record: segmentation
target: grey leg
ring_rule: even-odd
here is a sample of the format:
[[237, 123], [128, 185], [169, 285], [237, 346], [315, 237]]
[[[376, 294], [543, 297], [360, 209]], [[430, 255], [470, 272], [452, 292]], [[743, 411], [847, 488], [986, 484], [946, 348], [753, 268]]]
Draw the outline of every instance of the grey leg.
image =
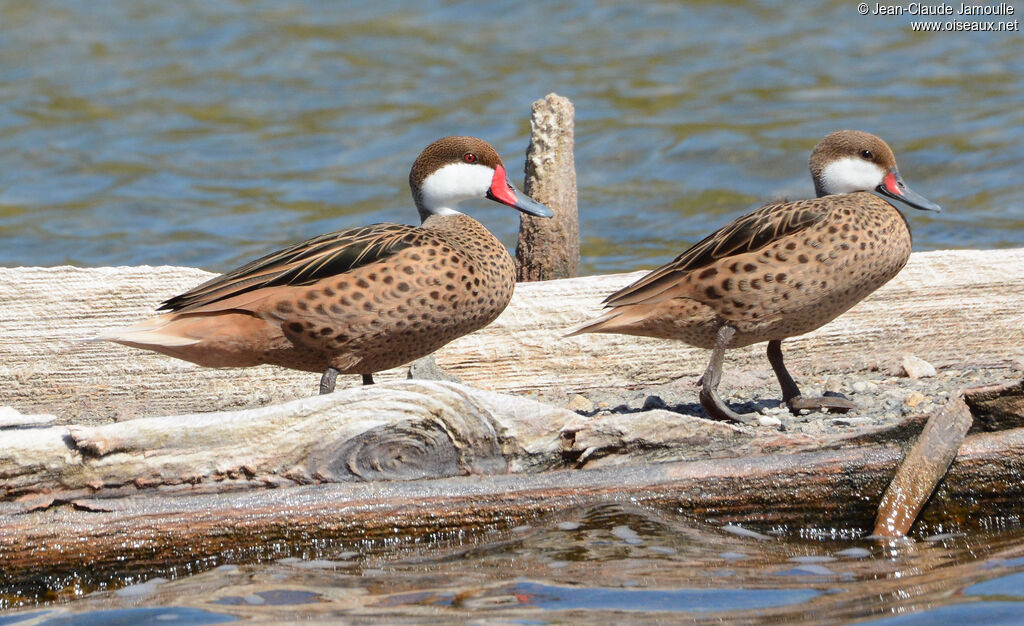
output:
[[844, 398], [835, 396], [809, 397], [802, 396], [797, 385], [784, 365], [781, 347], [781, 340], [773, 340], [768, 342], [767, 357], [776, 375], [783, 393], [783, 401], [793, 414], [799, 414], [800, 410], [819, 411], [826, 409], [834, 413], [844, 413], [854, 408], [855, 404]]
[[792, 399], [800, 396], [800, 390], [784, 365], [781, 347], [781, 340], [772, 340], [768, 342], [767, 351], [767, 357], [776, 375], [781, 387], [783, 394], [783, 402], [788, 404]]
[[720, 381], [725, 350], [728, 348], [735, 333], [735, 328], [724, 324], [718, 331], [709, 364], [698, 383], [702, 386], [699, 395], [700, 404], [711, 417], [721, 420], [728, 420], [748, 424], [757, 423], [758, 414], [739, 414], [731, 410], [718, 395], [717, 388]]
[[336, 379], [340, 371], [332, 367], [328, 367], [322, 376], [320, 383], [320, 395], [331, 393], [334, 391]]

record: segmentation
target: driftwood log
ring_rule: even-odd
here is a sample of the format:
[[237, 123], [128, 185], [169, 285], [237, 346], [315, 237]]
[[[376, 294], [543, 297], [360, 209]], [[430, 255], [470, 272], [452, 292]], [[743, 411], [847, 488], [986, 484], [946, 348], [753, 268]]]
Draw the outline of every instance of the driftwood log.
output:
[[[161, 488], [164, 493], [226, 491], [239, 488], [292, 486], [310, 483], [412, 479], [535, 472], [558, 469], [621, 466], [640, 463], [752, 456], [861, 445], [865, 442], [901, 443], [921, 427], [921, 416], [897, 423], [825, 438], [779, 433], [772, 429], [748, 429], [657, 409], [634, 413], [587, 417], [528, 399], [479, 390], [452, 382], [394, 381], [252, 410], [137, 419], [97, 426], [65, 426], [0, 430], [0, 500], [15, 500], [25, 509], [43, 508], [53, 503], [137, 493], [138, 489]], [[954, 400], [957, 410], [969, 411], [961, 399]]]
[[[265, 550], [340, 542], [507, 525], [571, 505], [617, 500], [673, 508], [707, 520], [869, 530], [881, 495], [924, 418], [918, 416], [873, 432], [824, 438], [737, 427], [661, 410], [590, 417], [507, 393], [647, 385], [700, 374], [707, 353], [675, 343], [614, 336], [561, 337], [565, 329], [594, 314], [603, 295], [635, 278], [636, 274], [523, 284], [503, 316], [487, 329], [454, 342], [437, 354], [438, 364], [470, 384], [403, 380], [404, 369], [382, 376], [383, 384], [314, 398], [315, 376], [270, 368], [207, 370], [141, 351], [82, 341], [101, 329], [146, 316], [159, 300], [203, 280], [207, 273], [184, 268], [19, 268], [0, 271], [0, 402], [24, 413], [54, 413], [57, 419], [3, 412], [0, 433], [0, 586], [28, 581], [41, 570], [72, 574], [89, 563], [119, 574], [214, 561], [226, 550], [259, 559]], [[791, 343], [793, 369], [850, 373], [916, 354], [938, 365], [1004, 363], [1022, 358], [1024, 250], [917, 253], [901, 276], [832, 324]], [[1021, 514], [1024, 388], [985, 389], [955, 398], [944, 410], [970, 410], [975, 425], [924, 512], [923, 524]], [[760, 346], [730, 354], [730, 369], [765, 368]], [[114, 422], [113, 417], [153, 417]]]
[[[64, 487], [74, 487], [91, 476], [94, 482], [84, 490], [70, 489], [60, 500], [67, 505], [32, 511], [25, 500], [0, 502], [0, 589], [53, 585], [62, 580], [87, 585], [113, 578], [210, 567], [226, 560], [247, 561], [293, 554], [310, 554], [377, 539], [395, 541], [448, 536], [490, 528], [508, 528], [567, 507], [616, 502], [688, 513], [708, 522], [798, 526], [803, 533], [857, 533], [870, 526], [878, 500], [901, 458], [899, 428], [845, 443], [845, 447], [793, 452], [792, 442], [762, 440], [751, 447], [761, 450], [739, 458], [631, 465], [596, 469], [462, 476], [409, 481], [376, 481], [290, 486], [296, 476], [264, 482], [262, 474], [272, 466], [250, 457], [249, 467], [232, 467], [258, 450], [264, 441], [229, 432], [232, 424], [191, 424], [176, 436], [148, 424], [125, 423], [72, 432], [67, 454], [72, 457]], [[923, 525], [950, 530], [966, 520], [998, 519], [1021, 514], [1024, 507], [1024, 428], [969, 435], [926, 511]], [[223, 465], [193, 466], [175, 456], [189, 434], [227, 434]], [[468, 402], [466, 387], [439, 383], [410, 383], [387, 388], [393, 392], [451, 393]], [[123, 469], [143, 468], [142, 482], [122, 488], [98, 486], [104, 475], [117, 473]], [[294, 424], [300, 425], [339, 398], [294, 402]], [[987, 392], [990, 406], [1007, 407], [1020, 402], [1023, 389], [1018, 385]], [[159, 487], [151, 483], [184, 471], [198, 472], [183, 484], [171, 479]], [[235, 489], [220, 493], [204, 493], [204, 483], [235, 483]], [[59, 471], [38, 467], [37, 471], [59, 480]], [[103, 497], [105, 492], [135, 493], [134, 497]], [[558, 457], [543, 453], [541, 467]], [[153, 450], [151, 462], [141, 450]], [[164, 468], [163, 477], [151, 469]]]
[[877, 536], [892, 537], [905, 536], [915, 522], [920, 511], [944, 476], [959, 450], [973, 421], [967, 402], [951, 402], [932, 415], [914, 444], [907, 453], [881, 500], [873, 534]]
[[[315, 394], [318, 376], [271, 367], [213, 370], [123, 346], [83, 342], [105, 328], [136, 322], [151, 314], [160, 301], [204, 281], [212, 275], [197, 269], [168, 267], [58, 268], [0, 268], [0, 406], [9, 405], [25, 414], [54, 414], [63, 423], [100, 423], [120, 418], [230, 410], [278, 403]], [[1024, 249], [982, 251], [916, 252], [899, 276], [838, 319], [816, 331], [786, 342], [787, 363], [798, 378], [816, 374], [851, 374], [896, 363], [908, 352], [939, 366], [1009, 364], [1024, 357]], [[470, 386], [502, 392], [560, 392], [647, 387], [689, 377], [695, 380], [706, 366], [708, 352], [676, 342], [614, 335], [563, 336], [568, 329], [599, 312], [601, 298], [641, 275], [633, 273], [520, 284], [507, 310], [489, 327], [457, 340], [435, 353], [438, 365]], [[727, 353], [726, 372], [768, 368], [761, 344]], [[406, 378], [405, 368], [382, 373], [381, 381]], [[341, 378], [339, 387], [359, 385], [358, 377]]]

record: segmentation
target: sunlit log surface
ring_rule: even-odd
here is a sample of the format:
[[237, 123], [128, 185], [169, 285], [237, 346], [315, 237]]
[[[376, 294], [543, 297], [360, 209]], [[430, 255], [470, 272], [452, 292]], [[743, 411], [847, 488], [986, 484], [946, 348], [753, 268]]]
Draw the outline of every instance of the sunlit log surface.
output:
[[[55, 502], [78, 502], [83, 498], [131, 495], [140, 490], [159, 488], [164, 493], [220, 492], [242, 488], [274, 488], [314, 483], [438, 478], [451, 476], [541, 472], [546, 470], [636, 465], [654, 462], [743, 457], [905, 441], [919, 430], [926, 417], [921, 415], [817, 436], [781, 433], [772, 428], [748, 429], [661, 409], [644, 410], [633, 413], [588, 416], [520, 397], [480, 390], [457, 383], [413, 380], [384, 383], [249, 410], [144, 418], [96, 426], [79, 425], [0, 429], [0, 500], [17, 500], [25, 510], [44, 508]], [[958, 397], [952, 402], [965, 414], [969, 409]], [[1020, 423], [1004, 419], [1003, 428], [1012, 428]]]
[[[215, 411], [261, 406], [315, 394], [317, 375], [270, 367], [212, 370], [144, 351], [103, 343], [82, 343], [102, 329], [134, 322], [151, 315], [158, 303], [211, 277], [209, 273], [189, 268], [164, 267], [58, 268], [0, 268], [0, 406], [9, 404], [23, 413], [54, 413], [61, 422], [98, 423], [119, 418]], [[940, 366], [980, 365], [1009, 362], [1024, 357], [1024, 250], [915, 252], [902, 274], [847, 313], [817, 331], [785, 342], [787, 361], [794, 373], [851, 373], [897, 361], [909, 352]], [[634, 273], [520, 284], [509, 307], [498, 320], [486, 328], [449, 344], [437, 353], [438, 365], [474, 387], [506, 392], [639, 388], [701, 374], [709, 353], [677, 342], [612, 335], [588, 335], [564, 339], [566, 330], [597, 313], [602, 297], [642, 275]], [[767, 367], [761, 344], [728, 353], [728, 371]], [[402, 368], [380, 374], [379, 380], [404, 379], [406, 370]], [[342, 377], [338, 386], [357, 386], [359, 377]]]
[[[870, 527], [880, 497], [902, 456], [901, 446], [894, 443], [865, 443], [853, 447], [781, 454], [756, 454], [740, 458], [630, 465], [591, 470], [566, 470], [535, 473], [460, 476], [425, 480], [319, 484], [268, 489], [266, 485], [246, 485], [246, 475], [221, 477], [239, 487], [263, 487], [204, 495], [201, 482], [191, 487], [151, 488], [144, 485], [131, 497], [107, 498], [72, 495], [46, 509], [27, 511], [24, 501], [0, 501], [0, 588], [44, 579], [59, 587], [62, 579], [143, 574], [214, 564], [228, 556], [235, 561], [268, 558], [372, 540], [416, 541], [491, 528], [509, 528], [541, 515], [573, 506], [615, 502], [679, 511], [709, 522], [784, 526], [804, 532], [862, 532]], [[924, 522], [947, 530], [1019, 518], [1024, 501], [1024, 429], [969, 435], [925, 512]]]

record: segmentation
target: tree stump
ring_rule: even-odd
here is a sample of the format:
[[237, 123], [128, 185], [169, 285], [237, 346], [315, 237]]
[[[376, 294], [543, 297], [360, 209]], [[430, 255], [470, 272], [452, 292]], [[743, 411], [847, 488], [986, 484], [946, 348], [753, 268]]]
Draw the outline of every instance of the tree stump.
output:
[[549, 207], [554, 213], [554, 218], [538, 218], [522, 214], [520, 233], [516, 254], [518, 270], [517, 279], [521, 282], [571, 278], [577, 275], [579, 260], [579, 233], [576, 179], [573, 151], [574, 143], [574, 107], [568, 99], [553, 93], [533, 104], [531, 122], [531, 141], [527, 153], [524, 189], [527, 195]]

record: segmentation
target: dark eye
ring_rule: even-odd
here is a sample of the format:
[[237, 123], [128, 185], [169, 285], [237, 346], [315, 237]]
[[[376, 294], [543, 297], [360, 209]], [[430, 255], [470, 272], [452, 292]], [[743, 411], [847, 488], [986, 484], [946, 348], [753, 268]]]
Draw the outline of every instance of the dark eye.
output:
[[862, 150], [860, 154], [861, 157], [866, 160], [873, 160], [874, 157], [873, 153], [869, 150]]
[[464, 162], [469, 163], [476, 163], [478, 159], [477, 155], [471, 152], [468, 152], [463, 155]]

